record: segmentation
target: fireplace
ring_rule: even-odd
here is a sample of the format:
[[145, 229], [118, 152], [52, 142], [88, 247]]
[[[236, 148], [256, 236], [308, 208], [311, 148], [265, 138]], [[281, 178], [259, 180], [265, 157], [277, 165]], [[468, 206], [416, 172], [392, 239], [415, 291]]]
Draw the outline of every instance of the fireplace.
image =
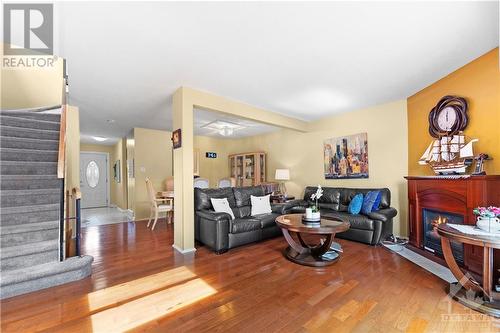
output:
[[[443, 254], [441, 246], [441, 239], [437, 232], [438, 225], [443, 223], [464, 224], [464, 215], [424, 208], [422, 211], [423, 231], [423, 245], [424, 249], [443, 258]], [[464, 247], [462, 243], [455, 242], [451, 242], [451, 246], [454, 257], [459, 265], [464, 265]]]
[[[442, 251], [439, 238], [433, 232], [433, 225], [442, 222], [445, 218], [450, 223], [474, 225], [476, 218], [473, 213], [474, 207], [491, 205], [500, 206], [500, 175], [476, 176], [465, 176], [453, 176], [405, 177], [408, 181], [409, 243], [408, 247], [418, 253], [445, 266], [446, 264], [442, 257]], [[477, 277], [483, 273], [483, 247], [468, 245], [461, 247], [457, 244], [452, 243], [452, 249], [458, 264], [461, 268]], [[500, 250], [494, 250], [494, 267], [500, 267]], [[500, 271], [494, 277], [494, 282], [500, 277]]]

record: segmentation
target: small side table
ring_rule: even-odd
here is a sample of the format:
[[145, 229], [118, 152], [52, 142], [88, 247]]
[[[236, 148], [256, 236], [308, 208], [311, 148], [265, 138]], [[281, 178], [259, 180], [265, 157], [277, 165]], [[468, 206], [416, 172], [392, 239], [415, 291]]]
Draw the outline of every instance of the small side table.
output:
[[286, 196], [286, 197], [282, 195], [271, 195], [270, 197], [271, 203], [285, 203], [292, 200], [295, 200], [295, 197], [293, 196]]

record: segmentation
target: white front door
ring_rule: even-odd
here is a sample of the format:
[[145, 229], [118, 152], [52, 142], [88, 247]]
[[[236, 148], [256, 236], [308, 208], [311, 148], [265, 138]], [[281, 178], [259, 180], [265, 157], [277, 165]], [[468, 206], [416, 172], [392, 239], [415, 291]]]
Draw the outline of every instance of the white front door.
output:
[[80, 184], [82, 196], [81, 203], [82, 208], [104, 207], [108, 206], [108, 157], [106, 153], [90, 152], [81, 152], [80, 159]]

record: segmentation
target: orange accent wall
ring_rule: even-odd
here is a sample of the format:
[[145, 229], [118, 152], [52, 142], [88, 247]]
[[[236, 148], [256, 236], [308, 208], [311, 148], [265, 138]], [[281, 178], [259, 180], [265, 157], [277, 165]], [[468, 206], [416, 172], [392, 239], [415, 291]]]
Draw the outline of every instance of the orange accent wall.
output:
[[[408, 125], [408, 175], [430, 175], [434, 174], [431, 168], [426, 165], [422, 166], [417, 163], [432, 139], [428, 132], [428, 113], [444, 95], [458, 95], [467, 99], [469, 106], [469, 126], [464, 130], [467, 137], [480, 139], [474, 145], [474, 153], [488, 153], [493, 159], [485, 163], [485, 171], [489, 174], [500, 174], [500, 86], [499, 49], [496, 48], [476, 59], [422, 90], [407, 99]], [[473, 165], [467, 171], [473, 171]]]

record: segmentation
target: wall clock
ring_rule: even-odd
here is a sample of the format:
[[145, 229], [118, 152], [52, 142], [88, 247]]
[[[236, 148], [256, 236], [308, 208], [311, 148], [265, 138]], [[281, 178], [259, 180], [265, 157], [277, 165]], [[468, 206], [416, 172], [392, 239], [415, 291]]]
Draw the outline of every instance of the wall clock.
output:
[[468, 121], [468, 113], [467, 115], [468, 106], [467, 102], [464, 98], [456, 96], [444, 96], [431, 111], [429, 114], [429, 131], [430, 135], [436, 138], [439, 138], [443, 136], [452, 136], [462, 131], [467, 127]]

